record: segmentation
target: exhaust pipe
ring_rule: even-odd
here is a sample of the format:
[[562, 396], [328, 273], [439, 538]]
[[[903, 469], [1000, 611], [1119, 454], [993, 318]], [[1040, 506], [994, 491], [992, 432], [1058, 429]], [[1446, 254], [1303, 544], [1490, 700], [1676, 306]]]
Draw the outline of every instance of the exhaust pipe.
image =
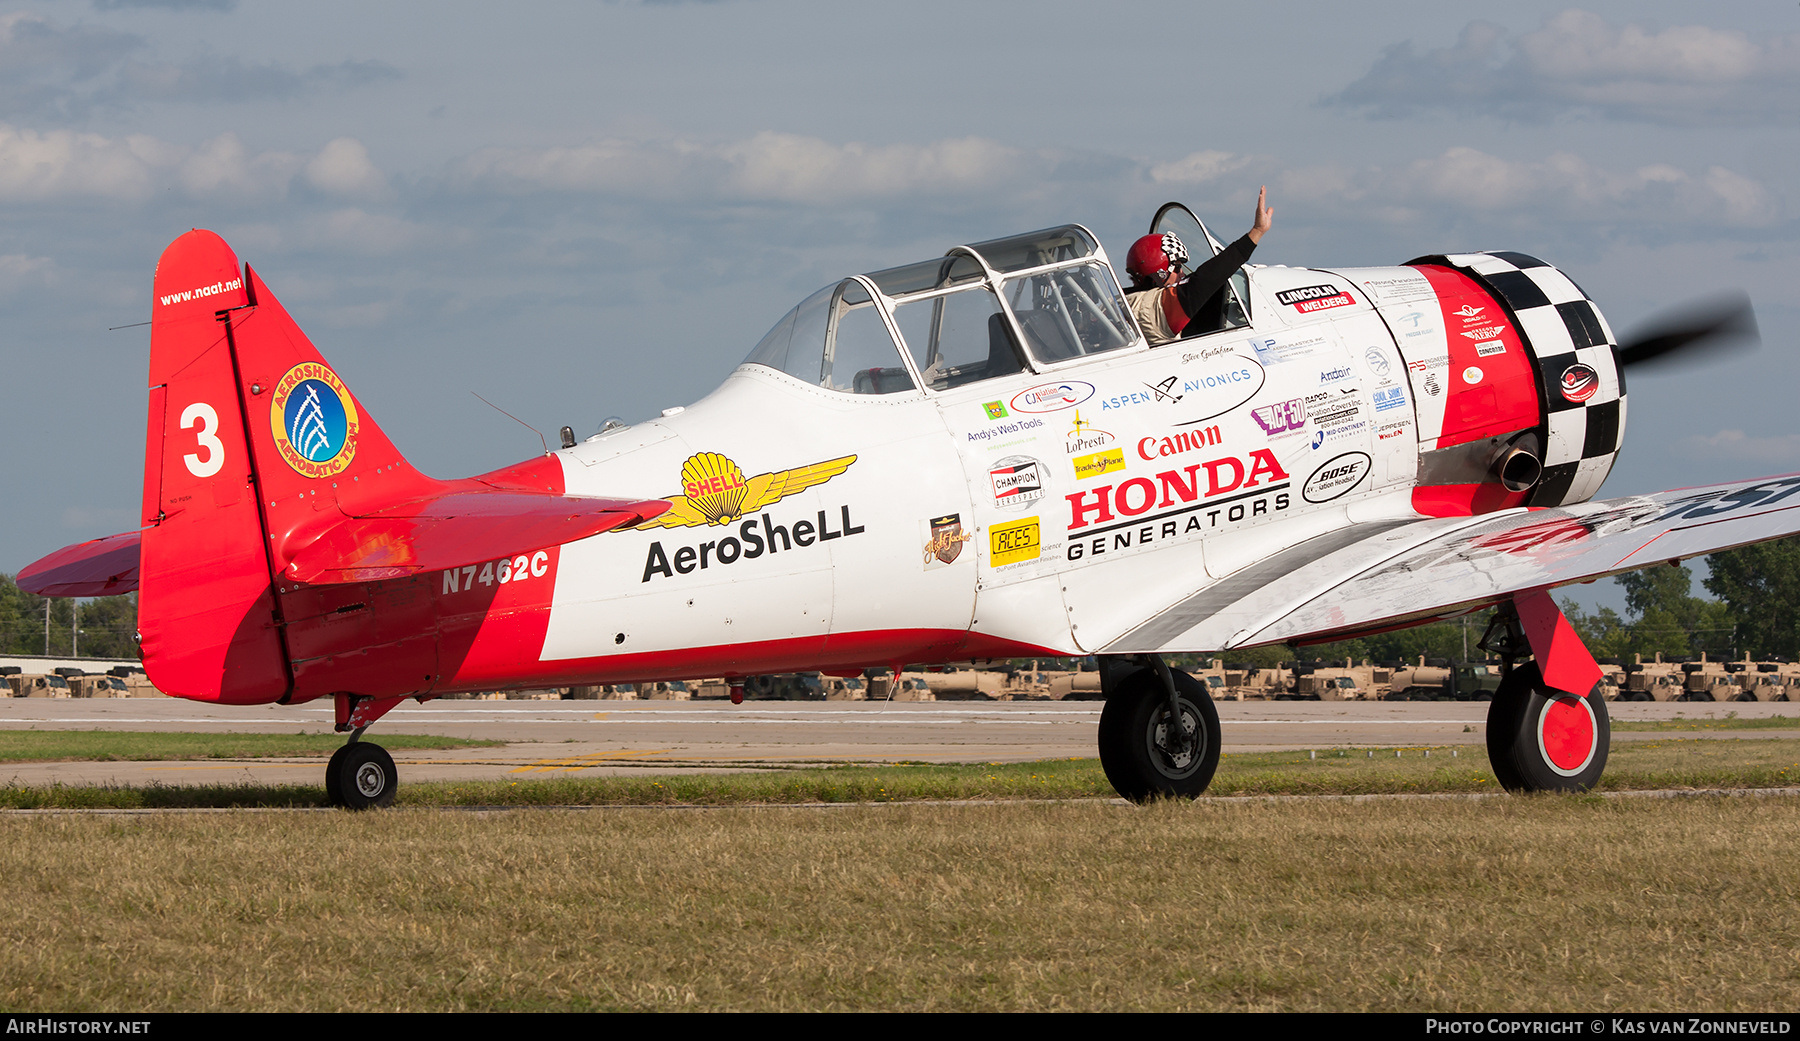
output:
[[1536, 433], [1526, 433], [1513, 441], [1499, 453], [1494, 462], [1493, 471], [1507, 491], [1515, 493], [1527, 491], [1538, 482], [1542, 474], [1542, 465]]

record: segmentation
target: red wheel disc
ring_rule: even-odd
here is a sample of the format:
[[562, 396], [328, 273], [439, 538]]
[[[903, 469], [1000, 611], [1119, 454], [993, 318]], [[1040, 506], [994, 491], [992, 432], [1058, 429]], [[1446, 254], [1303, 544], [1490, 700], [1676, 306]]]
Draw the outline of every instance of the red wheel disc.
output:
[[1538, 720], [1538, 746], [1544, 761], [1552, 770], [1563, 776], [1579, 775], [1591, 762], [1597, 749], [1597, 722], [1591, 707], [1584, 698], [1566, 695], [1546, 704]]

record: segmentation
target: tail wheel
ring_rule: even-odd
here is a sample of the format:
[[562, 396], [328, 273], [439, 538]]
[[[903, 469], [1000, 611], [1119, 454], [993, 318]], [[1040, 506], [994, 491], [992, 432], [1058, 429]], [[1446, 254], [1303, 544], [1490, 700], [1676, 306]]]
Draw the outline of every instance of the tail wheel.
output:
[[1197, 798], [1207, 788], [1217, 768], [1220, 751], [1220, 728], [1216, 709], [1205, 686], [1183, 672], [1173, 672], [1179, 710], [1172, 731], [1167, 692], [1154, 673], [1147, 670], [1132, 676], [1106, 699], [1099, 726], [1099, 754], [1107, 778], [1121, 796], [1140, 803], [1159, 797]]
[[357, 741], [340, 750], [341, 759], [334, 757], [336, 777], [343, 805], [354, 810], [388, 806], [393, 803], [397, 787], [397, 772], [391, 756], [380, 746]]
[[1610, 745], [1610, 725], [1606, 702], [1596, 691], [1585, 697], [1547, 687], [1535, 662], [1513, 668], [1496, 693], [1490, 706], [1486, 738], [1491, 765], [1497, 781], [1511, 791], [1585, 791], [1597, 783], [1605, 767]]

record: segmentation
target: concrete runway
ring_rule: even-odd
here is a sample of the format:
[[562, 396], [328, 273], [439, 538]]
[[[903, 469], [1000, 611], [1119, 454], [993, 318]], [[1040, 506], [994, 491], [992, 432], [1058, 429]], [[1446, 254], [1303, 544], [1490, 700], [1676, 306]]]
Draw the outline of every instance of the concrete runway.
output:
[[[570, 774], [681, 772], [840, 762], [994, 762], [1094, 756], [1100, 702], [772, 702], [470, 701], [439, 701], [397, 708], [365, 736], [378, 744], [382, 732], [444, 735], [507, 741], [504, 747], [443, 751], [392, 750], [405, 781], [493, 779]], [[1485, 702], [1219, 702], [1225, 752], [1355, 748], [1399, 748], [1484, 743]], [[0, 729], [289, 732], [330, 733], [335, 719], [329, 701], [300, 706], [218, 707], [166, 698], [133, 699], [0, 699]], [[0, 765], [0, 779], [22, 784], [99, 784], [316, 783], [323, 773], [321, 759], [298, 760], [32, 763]], [[1800, 706], [1781, 703], [1614, 703], [1608, 705], [1615, 720], [1786, 716], [1800, 719]], [[1800, 738], [1800, 721], [1795, 730], [1682, 733], [1682, 738]], [[1667, 733], [1614, 733], [1614, 742], [1664, 739]]]

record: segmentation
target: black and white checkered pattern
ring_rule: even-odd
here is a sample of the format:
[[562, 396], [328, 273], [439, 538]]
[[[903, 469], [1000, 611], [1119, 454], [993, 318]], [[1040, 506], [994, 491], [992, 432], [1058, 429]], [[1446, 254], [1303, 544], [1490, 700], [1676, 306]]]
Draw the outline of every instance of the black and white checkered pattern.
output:
[[[1616, 359], [1616, 341], [1602, 314], [1583, 290], [1559, 270], [1531, 256], [1515, 252], [1490, 252], [1433, 256], [1410, 262], [1448, 265], [1466, 271], [1504, 305], [1538, 365], [1540, 402], [1547, 423], [1540, 430], [1545, 448], [1543, 476], [1532, 494], [1531, 505], [1550, 506], [1586, 501], [1597, 492], [1611, 468], [1622, 443], [1626, 414], [1625, 383]], [[1561, 392], [1562, 374], [1576, 362], [1590, 366], [1599, 377], [1598, 390], [1584, 402], [1569, 401]]]

